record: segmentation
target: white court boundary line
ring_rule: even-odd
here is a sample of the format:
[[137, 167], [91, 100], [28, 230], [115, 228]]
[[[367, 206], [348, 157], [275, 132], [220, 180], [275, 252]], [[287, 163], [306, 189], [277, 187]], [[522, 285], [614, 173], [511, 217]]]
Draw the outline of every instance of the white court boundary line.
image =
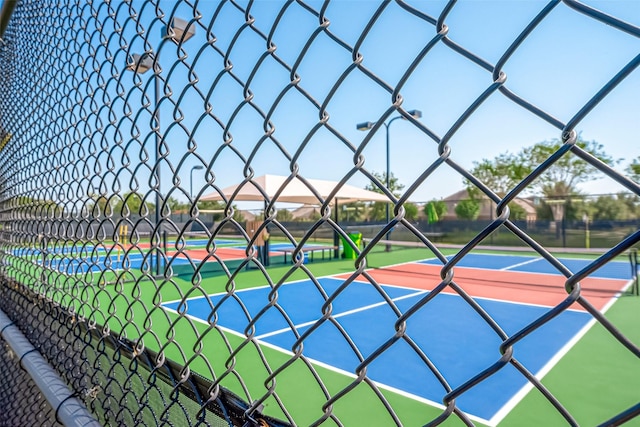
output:
[[[527, 381], [518, 392], [511, 397], [494, 415], [490, 420], [485, 419], [476, 415], [462, 411], [471, 419], [483, 423], [491, 427], [495, 427], [524, 397], [534, 386]], [[541, 369], [536, 376], [549, 372], [569, 350], [587, 331], [591, 324], [596, 319], [592, 319], [556, 353], [552, 355], [548, 362]], [[445, 406], [437, 402], [370, 379], [378, 387], [422, 403], [444, 410]], [[289, 327], [252, 337], [260, 344], [288, 355], [295, 355], [291, 351], [262, 340], [269, 337], [292, 331]], [[386, 305], [386, 300], [376, 303], [332, 315], [333, 318], [338, 318]], [[309, 357], [304, 357], [315, 364], [331, 371], [357, 379], [357, 375]], [[199, 317], [188, 314], [179, 314], [177, 310], [164, 306], [169, 303], [162, 303], [162, 309], [175, 313], [179, 316], [188, 318], [203, 324], [210, 325], [207, 321]], [[429, 294], [429, 290], [421, 290], [416, 292], [390, 299], [394, 302]], [[488, 298], [473, 297], [477, 299], [495, 301], [507, 304], [515, 304], [546, 308], [550, 307], [532, 304], [522, 304]], [[247, 338], [245, 334], [221, 325], [215, 326], [238, 337]], [[316, 323], [320, 318], [294, 325], [296, 329], [305, 327]], [[270, 286], [261, 286], [261, 287], [238, 290], [237, 292], [268, 288]], [[288, 282], [284, 285], [308, 281], [310, 279], [302, 279], [294, 282]], [[331, 276], [323, 277], [339, 281], [343, 279]], [[576, 310], [566, 310], [579, 312], [587, 316], [588, 312]], [[458, 294], [444, 294], [454, 297], [461, 298]], [[354, 281], [354, 283], [368, 284], [368, 282]], [[199, 296], [189, 299], [199, 299], [205, 297]], [[496, 422], [492, 421], [498, 417], [500, 417]], [[183, 300], [176, 300], [175, 303]]]
[[514, 268], [515, 268], [526, 265], [531, 264], [543, 259], [542, 257], [536, 257], [538, 258], [533, 258], [529, 260], [514, 264], [503, 268], [498, 270], [499, 271], [508, 271]]
[[[371, 304], [353, 309], [338, 313], [331, 316], [333, 318], [338, 318], [357, 313], [382, 306], [388, 306], [387, 301], [385, 300], [374, 304]], [[283, 333], [291, 331], [291, 328], [282, 328], [282, 329], [256, 336], [257, 339], [262, 339]], [[426, 294], [429, 292], [425, 290], [390, 299], [394, 302]], [[312, 325], [322, 319], [322, 317], [313, 320], [294, 325], [296, 329]]]
[[[533, 376], [540, 382], [559, 362], [586, 334], [598, 321], [592, 317], [583, 328], [582, 328]], [[524, 398], [535, 386], [528, 381], [490, 420], [489, 426], [494, 427], [506, 417]], [[632, 278], [623, 289], [608, 301], [601, 311], [604, 315], [613, 305], [617, 300], [633, 283]]]
[[[454, 268], [461, 269], [470, 269], [486, 271], [507, 271], [514, 268], [531, 263], [544, 260], [541, 256], [534, 259], [530, 260], [498, 269], [474, 266], [465, 266], [457, 264]], [[433, 260], [441, 261], [435, 257], [422, 260], [402, 263], [375, 268], [379, 270], [392, 267], [405, 265], [415, 263], [421, 263], [426, 265], [443, 267], [445, 264], [433, 264], [426, 262]], [[549, 276], [560, 276], [566, 278], [562, 273], [558, 271], [554, 273], [539, 272], [531, 271], [514, 271], [515, 273], [540, 275]], [[524, 255], [488, 254], [470, 254], [475, 255], [495, 257], [525, 257]], [[582, 258], [557, 258], [558, 261], [594, 261]], [[605, 264], [620, 264], [620, 268], [628, 268], [628, 263], [623, 261], [610, 261]], [[587, 277], [593, 279], [616, 280], [628, 280], [623, 278], [597, 277], [591, 275]], [[572, 274], [576, 274], [576, 272], [571, 271]]]
[[[534, 387], [525, 377], [526, 384], [515, 394], [488, 420], [463, 411], [470, 419], [483, 423], [491, 427], [496, 427], [524, 398]], [[557, 352], [553, 354], [546, 364], [533, 376], [540, 382], [597, 322], [593, 317]], [[440, 409], [445, 410], [445, 405], [370, 379], [377, 387], [428, 405]], [[293, 352], [269, 343], [262, 339], [292, 330], [284, 327], [283, 329], [259, 335], [253, 337], [259, 344], [285, 354], [293, 356]], [[168, 308], [165, 304], [205, 298], [203, 295], [186, 299], [181, 299], [169, 301], [161, 304], [162, 309], [175, 313], [179, 316], [188, 318], [204, 324], [209, 325], [205, 320], [188, 314], [180, 314], [174, 309]], [[309, 362], [326, 369], [356, 379], [357, 375], [309, 357], [304, 356]], [[386, 300], [382, 302], [332, 315], [333, 318], [342, 317], [386, 304]], [[631, 279], [621, 290], [613, 295], [602, 310], [603, 315], [616, 302], [618, 297], [634, 283]], [[521, 303], [490, 298], [473, 296], [473, 300], [485, 300], [511, 304], [548, 308], [552, 307], [537, 304]], [[503, 271], [523, 265], [543, 260], [541, 256], [527, 261], [500, 269], [494, 269], [458, 266], [458, 268], [472, 268], [482, 270]], [[381, 269], [432, 260], [440, 260], [436, 257], [405, 263], [400, 263], [379, 268], [367, 268], [367, 271]], [[423, 290], [410, 294], [390, 299], [394, 302], [428, 293], [431, 290]], [[215, 326], [220, 329], [238, 337], [247, 338], [244, 334], [219, 325]], [[235, 293], [267, 288], [274, 289], [269, 285], [235, 290]], [[347, 280], [338, 277], [349, 273], [334, 275], [322, 276], [315, 279], [324, 278], [341, 281]], [[295, 329], [309, 326], [321, 319], [310, 321], [295, 325]], [[283, 286], [311, 280], [307, 278], [284, 283], [280, 286]], [[416, 289], [397, 285], [378, 283], [379, 285], [405, 289]], [[207, 299], [213, 296], [228, 295], [227, 291], [208, 295]], [[527, 272], [523, 273], [559, 276], [561, 274]], [[564, 311], [580, 312], [589, 315], [586, 311], [575, 309], [568, 309]], [[371, 284], [367, 281], [355, 280], [351, 283]], [[501, 255], [485, 254], [491, 256], [521, 256], [519, 255]], [[445, 293], [445, 295], [452, 295], [461, 298], [457, 293]], [[626, 264], [621, 261], [613, 261], [622, 264]], [[622, 279], [612, 279], [608, 280], [624, 280]], [[576, 260], [585, 260], [580, 258]]]
[[[427, 405], [444, 411], [447, 408], [441, 403], [433, 401], [371, 379], [368, 379], [379, 388]], [[357, 375], [307, 356], [303, 355], [304, 359], [317, 366], [338, 374], [354, 379], [358, 377]], [[253, 339], [260, 345], [271, 349], [283, 354], [290, 356], [295, 356], [293, 352], [262, 340], [255, 336]], [[194, 321], [205, 325], [210, 326], [209, 322], [197, 317], [188, 314], [180, 315], [176, 310], [165, 307], [162, 308], [168, 311], [175, 313], [179, 316], [188, 318]], [[246, 335], [226, 327], [220, 325], [216, 325], [220, 330], [240, 338], [247, 339]], [[485, 424], [489, 424], [489, 420], [465, 412], [465, 415], [474, 421], [480, 422]], [[443, 393], [447, 391], [443, 389]]]

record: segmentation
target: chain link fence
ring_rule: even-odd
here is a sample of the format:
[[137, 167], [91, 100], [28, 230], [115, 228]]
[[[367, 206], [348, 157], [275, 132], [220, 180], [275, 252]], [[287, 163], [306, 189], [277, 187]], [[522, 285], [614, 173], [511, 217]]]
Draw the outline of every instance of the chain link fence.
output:
[[[638, 310], [637, 299], [620, 297], [620, 309], [610, 316], [581, 289], [581, 282], [631, 249], [640, 238], [637, 225], [582, 268], [572, 270], [510, 215], [509, 206], [551, 167], [569, 155], [581, 159], [631, 195], [640, 196], [639, 184], [578, 144], [580, 124], [625, 81], [637, 82], [640, 54], [601, 77], [598, 89], [557, 118], [543, 97], [521, 95], [508, 84], [505, 71], [560, 12], [638, 45], [640, 27], [579, 1], [528, 2], [528, 19], [512, 17], [502, 23], [517, 26], [514, 37], [499, 42], [499, 55], [490, 59], [454, 37], [471, 12], [465, 2], [155, 1], [4, 1], [0, 61], [0, 307], [5, 316], [0, 343], [0, 425], [84, 424], [88, 416], [102, 425], [470, 425], [525, 425], [544, 415], [557, 424], [620, 424], [640, 415], [637, 387], [620, 381], [600, 384], [617, 402], [585, 405], [598, 408], [593, 419], [567, 400], [573, 392], [543, 379], [548, 370], [528, 367], [538, 348], [520, 349], [520, 343], [557, 326], [554, 319], [580, 311], [607, 344], [606, 364], [625, 366], [631, 382], [640, 371], [637, 327], [626, 327]], [[562, 278], [562, 298], [509, 331], [458, 278], [459, 265], [476, 248], [489, 243], [498, 229], [549, 263]], [[458, 160], [457, 146], [481, 159], [485, 153], [459, 142], [467, 124], [488, 119], [482, 108], [496, 100], [546, 128], [563, 144], [504, 195], [470, 173], [470, 165]], [[441, 184], [443, 170], [473, 186], [496, 205], [489, 219], [453, 252], [406, 218], [404, 206], [420, 188]], [[433, 281], [431, 292], [401, 295], [368, 269], [367, 261], [374, 253], [387, 260], [385, 237], [397, 227], [439, 263], [439, 278], [419, 277], [419, 282]], [[493, 354], [470, 374], [460, 361], [479, 346], [480, 337], [467, 343], [456, 335], [456, 318], [444, 315], [441, 335], [420, 339], [422, 320], [449, 291], [486, 327]], [[347, 185], [369, 186], [391, 203], [386, 222], [368, 231], [365, 246], [350, 245], [350, 230], [337, 219], [338, 198]], [[55, 402], [55, 393], [36, 386], [42, 369], [28, 373], [11, 342], [24, 338], [67, 387], [79, 413], [61, 416], [71, 401]], [[502, 392], [494, 380], [506, 371], [525, 384], [506, 400], [518, 403], [528, 391], [537, 404], [535, 411], [509, 413], [510, 403], [491, 413], [475, 412], [471, 396], [478, 389], [489, 401]], [[444, 128], [431, 122], [447, 106], [415, 94], [434, 74], [463, 75], [452, 122]], [[389, 126], [397, 117], [407, 130], [404, 146], [392, 150], [406, 162], [420, 157], [421, 164], [399, 197], [389, 186]], [[276, 214], [294, 183], [316, 207], [316, 216], [293, 233]], [[344, 298], [386, 310], [361, 332], [351, 333], [348, 315], [364, 309], [341, 309]], [[567, 382], [598, 384], [597, 375], [583, 360], [583, 372], [565, 364], [558, 368]], [[326, 250], [332, 251], [325, 262], [310, 262], [301, 251], [311, 241]], [[277, 238], [290, 246], [287, 265], [269, 259]], [[378, 175], [381, 136], [387, 131], [387, 175]], [[421, 378], [417, 390], [402, 390], [390, 384], [402, 376]], [[431, 346], [440, 341], [461, 346], [441, 360]], [[272, 193], [257, 177], [279, 174], [286, 179]], [[287, 292], [303, 280], [308, 285], [299, 300], [287, 306]], [[313, 178], [335, 178], [328, 191], [311, 183]], [[340, 246], [352, 246], [353, 260], [338, 259]], [[374, 298], [349, 294], [362, 282]], [[347, 370], [333, 359], [339, 349], [349, 361]], [[243, 217], [243, 203], [255, 203], [245, 209], [261, 214]], [[401, 346], [413, 363], [396, 357]], [[431, 114], [418, 114], [409, 108], [429, 108]], [[249, 300], [250, 291], [263, 292], [257, 300]], [[271, 339], [286, 334], [285, 344]]]

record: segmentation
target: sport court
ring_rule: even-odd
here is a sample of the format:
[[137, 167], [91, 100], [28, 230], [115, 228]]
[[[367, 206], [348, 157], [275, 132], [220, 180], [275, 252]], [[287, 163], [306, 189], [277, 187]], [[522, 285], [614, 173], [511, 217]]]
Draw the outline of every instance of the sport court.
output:
[[[45, 265], [56, 270], [70, 274], [83, 274], [89, 272], [94, 272], [148, 269], [155, 261], [155, 254], [148, 250], [152, 245], [145, 241], [134, 244], [125, 244], [108, 248], [101, 246], [87, 244], [76, 247], [48, 247], [44, 252], [37, 249], [14, 249], [14, 256], [32, 256], [36, 263]], [[208, 239], [171, 240], [163, 243], [163, 250], [171, 266], [186, 265], [209, 260], [209, 251], [205, 248], [210, 243]], [[225, 261], [245, 258], [245, 252], [241, 247], [242, 240], [236, 239], [215, 239], [212, 243], [216, 245], [216, 255]]]
[[[14, 255], [21, 256], [33, 257], [36, 263], [45, 265], [56, 270], [70, 274], [83, 274], [89, 272], [132, 270], [142, 270], [150, 268], [155, 262], [155, 254], [147, 250], [152, 246], [147, 241], [134, 245], [126, 244], [121, 247], [107, 249], [99, 246], [87, 245], [80, 247], [62, 248], [58, 247], [48, 248], [45, 252], [35, 249], [14, 249]], [[241, 239], [216, 239], [212, 242], [215, 247], [215, 257], [212, 257], [210, 251], [207, 247], [210, 243], [208, 239], [191, 239], [193, 240], [170, 241], [163, 245], [163, 251], [167, 259], [167, 263], [173, 266], [187, 266], [205, 262], [230, 261], [246, 259], [247, 243]], [[305, 262], [317, 256], [323, 259], [331, 257], [333, 253], [333, 246], [329, 246], [317, 244], [306, 244], [300, 256], [304, 256]], [[295, 247], [292, 243], [275, 243], [270, 246], [270, 257], [281, 257], [284, 263], [291, 262]], [[160, 261], [163, 266], [165, 262], [161, 257]]]
[[[304, 356], [351, 377], [360, 369], [366, 367], [366, 375], [381, 387], [438, 407], [447, 392], [462, 385], [500, 360], [501, 337], [464, 299], [448, 287], [407, 319], [405, 336], [394, 341], [398, 316], [420, 303], [439, 282], [440, 261], [432, 259], [387, 268], [367, 270], [373, 281], [361, 276], [344, 287], [349, 275], [335, 276], [285, 283], [274, 292], [267, 286], [235, 291], [232, 296], [225, 293], [189, 299], [186, 304], [176, 301], [165, 303], [164, 307], [206, 323], [214, 309], [218, 325], [240, 335], [251, 333], [264, 345], [288, 352], [298, 350], [302, 336]], [[565, 280], [545, 259], [526, 256], [469, 254], [455, 267], [454, 282], [470, 295], [507, 335], [512, 336], [567, 297], [564, 287]], [[533, 374], [540, 375], [548, 371], [588, 328], [593, 319], [580, 305], [574, 305], [515, 344], [513, 356]], [[466, 392], [456, 400], [459, 407], [477, 421], [495, 425], [522, 398], [529, 382], [512, 366], [507, 364], [495, 374]], [[581, 282], [582, 295], [599, 310], [606, 309], [613, 299], [631, 283], [629, 263], [610, 262]], [[559, 259], [573, 273], [586, 267], [590, 261], [575, 259]], [[427, 367], [426, 358], [435, 365], [449, 388]], [[380, 356], [366, 359], [386, 343], [391, 345]]]

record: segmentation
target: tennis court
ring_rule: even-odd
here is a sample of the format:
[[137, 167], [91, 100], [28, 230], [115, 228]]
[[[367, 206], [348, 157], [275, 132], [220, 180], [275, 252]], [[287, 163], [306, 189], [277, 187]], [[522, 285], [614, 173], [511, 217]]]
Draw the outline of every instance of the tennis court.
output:
[[[44, 262], [46, 266], [61, 272], [72, 274], [79, 274], [109, 270], [117, 271], [122, 270], [146, 270], [155, 262], [155, 253], [148, 250], [152, 245], [148, 242], [141, 242], [134, 245], [126, 244], [119, 250], [115, 248], [106, 249], [102, 246], [86, 245], [82, 247], [60, 247], [49, 248], [45, 251], [34, 249], [14, 249], [14, 255], [33, 258], [36, 263], [40, 265]], [[202, 263], [240, 260], [246, 258], [247, 243], [240, 239], [216, 239], [212, 242], [207, 239], [168, 240], [163, 246], [167, 262], [161, 257], [160, 261], [162, 265], [167, 264], [178, 266], [196, 265]], [[330, 258], [336, 247], [318, 244], [307, 244], [301, 249], [305, 262], [314, 259], [314, 253], [320, 252], [323, 259]], [[296, 246], [291, 243], [273, 243], [269, 248], [271, 257], [281, 257], [283, 262], [292, 261]], [[215, 245], [214, 256], [208, 247]], [[286, 258], [288, 254], [292, 254], [290, 258]]]
[[[439, 407], [445, 396], [500, 360], [500, 346], [503, 340], [478, 312], [451, 288], [432, 297], [429, 292], [441, 282], [439, 277], [440, 261], [432, 259], [367, 271], [373, 281], [361, 276], [354, 278], [347, 274], [286, 283], [276, 290], [265, 286], [179, 301], [166, 302], [163, 307], [204, 323], [214, 314], [218, 325], [237, 335], [253, 335], [264, 345], [286, 353], [299, 352], [304, 339], [304, 354], [321, 365], [349, 376], [364, 372], [381, 388], [393, 391], [411, 399]], [[470, 254], [455, 269], [454, 281], [476, 301], [506, 335], [511, 336], [548, 312], [550, 308], [566, 297], [563, 276], [552, 274], [553, 267], [541, 258], [521, 256]], [[574, 305], [514, 345], [514, 357], [533, 374], [540, 375], [548, 371], [592, 324], [592, 317], [578, 305]], [[475, 420], [494, 426], [520, 400], [528, 386], [528, 380], [510, 364], [506, 364], [493, 375], [458, 398], [457, 405]], [[630, 283], [629, 263], [611, 262], [582, 283], [584, 296], [600, 309], [605, 309]], [[559, 259], [574, 272], [587, 266], [590, 261], [575, 259]], [[402, 325], [397, 319], [411, 310], [415, 310]], [[438, 371], [430, 371], [426, 359], [438, 367]], [[369, 359], [378, 350], [386, 347], [383, 353]], [[429, 297], [429, 305], [421, 305]]]

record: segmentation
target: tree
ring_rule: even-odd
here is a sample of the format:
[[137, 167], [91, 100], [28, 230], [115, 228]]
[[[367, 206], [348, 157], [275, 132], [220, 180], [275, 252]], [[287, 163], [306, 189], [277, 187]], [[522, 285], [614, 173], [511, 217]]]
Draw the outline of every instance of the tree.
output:
[[[493, 160], [484, 159], [480, 162], [474, 162], [474, 166], [470, 172], [495, 193], [501, 197], [505, 195], [530, 173], [531, 169], [520, 161], [520, 156], [508, 153], [500, 155]], [[465, 178], [464, 183], [470, 196], [475, 199], [480, 196], [478, 188]]]
[[183, 211], [188, 211], [191, 206], [189, 203], [182, 203], [178, 200], [172, 197], [168, 197], [170, 198], [166, 201], [172, 213], [175, 213]]
[[599, 197], [590, 204], [592, 214], [589, 216], [594, 220], [626, 220], [635, 218], [635, 213], [630, 208], [624, 199], [619, 198], [612, 195], [604, 195]]
[[477, 200], [473, 199], [466, 199], [457, 203], [455, 207], [455, 211], [456, 215], [459, 219], [468, 220], [476, 220], [479, 214], [480, 210], [480, 205]]
[[[198, 201], [197, 204], [198, 209], [202, 211], [222, 211], [213, 213], [213, 221], [217, 221], [221, 220], [224, 216], [223, 210], [224, 210], [226, 206], [223, 202], [217, 201]], [[235, 205], [234, 208], [235, 210]]]
[[631, 164], [629, 164], [625, 170], [629, 176], [629, 178], [630, 178], [637, 182], [640, 182], [640, 157], [638, 157], [633, 160]]
[[29, 208], [29, 214], [36, 215], [40, 217], [53, 218], [62, 215], [64, 212], [64, 207], [53, 201], [45, 199], [45, 200], [38, 199], [26, 196], [20, 196], [17, 198], [18, 204], [21, 208]]
[[[388, 203], [382, 202], [373, 202], [369, 211], [369, 218], [374, 221], [378, 221], [386, 219], [386, 211]], [[389, 179], [389, 189], [394, 196], [399, 197], [404, 186], [398, 182], [398, 179], [390, 172]], [[384, 184], [386, 183], [386, 173], [380, 173], [372, 172], [372, 175], [380, 182]], [[372, 182], [364, 188], [367, 190], [379, 193], [384, 193], [379, 187]], [[390, 205], [390, 215], [392, 215], [392, 208]]]
[[322, 218], [322, 217], [321, 213], [317, 210], [315, 210], [308, 216], [308, 220], [312, 222], [316, 222]]
[[147, 213], [155, 211], [155, 207], [153, 203], [145, 202], [143, 208], [143, 196], [135, 192], [128, 192], [123, 194], [122, 198], [115, 202], [113, 208], [115, 213], [124, 216], [128, 216], [134, 214], [143, 215]]
[[93, 194], [89, 197], [91, 198], [87, 205], [87, 210], [93, 215], [107, 215], [111, 214], [112, 210], [112, 204], [106, 197], [102, 195]]
[[[233, 209], [233, 217], [232, 215], [233, 220], [239, 223], [242, 223], [246, 221], [245, 217], [244, 216], [243, 211], [238, 208], [237, 205], [232, 205]], [[216, 216], [217, 215], [214, 215], [214, 221]]]
[[[515, 155], [507, 153], [500, 155], [493, 160], [484, 160], [478, 163], [474, 163], [471, 173], [489, 187], [493, 192], [502, 197], [512, 189], [535, 169], [554, 155], [564, 145], [559, 139], [547, 141], [542, 141], [530, 147], [525, 147]], [[529, 191], [549, 197], [559, 197], [566, 198], [570, 196], [580, 194], [577, 188], [578, 184], [598, 179], [600, 174], [599, 170], [581, 158], [568, 151], [553, 163], [538, 177], [530, 184]], [[604, 151], [603, 146], [595, 141], [584, 141], [579, 137], [575, 145], [608, 165], [612, 165], [617, 162]], [[466, 179], [464, 183], [473, 198], [478, 192], [478, 188]], [[636, 169], [640, 172], [640, 162]]]
[[512, 220], [526, 220], [527, 214], [526, 210], [520, 205], [517, 203], [513, 202], [508, 204], [510, 212], [509, 219]]
[[276, 220], [280, 222], [288, 222], [293, 221], [293, 216], [291, 212], [289, 210], [285, 209], [278, 209], [276, 213]]
[[416, 204], [410, 202], [406, 202], [403, 206], [404, 206], [405, 212], [405, 218], [410, 221], [414, 221], [417, 218], [418, 214], [418, 208]]
[[622, 193], [618, 193], [616, 196], [620, 201], [626, 205], [630, 213], [631, 211], [632, 217], [630, 218], [638, 218], [640, 215], [640, 197], [634, 194]]
[[[600, 178], [600, 171], [586, 161], [570, 152], [567, 152], [543, 172], [532, 184], [532, 190], [537, 191], [547, 197], [567, 197], [574, 194], [578, 194], [577, 185], [581, 183], [595, 180]], [[544, 141], [522, 150], [519, 155], [519, 162], [528, 170], [532, 171], [538, 166], [547, 160], [561, 148], [563, 144], [559, 139]], [[604, 151], [603, 146], [595, 141], [585, 141], [579, 138], [575, 145], [608, 165], [612, 165], [617, 162]]]
[[[530, 183], [526, 191], [535, 194], [539, 194], [558, 202], [546, 204], [548, 209], [553, 215], [553, 219], [557, 222], [567, 217], [567, 201], [580, 195], [577, 186], [581, 183], [595, 180], [599, 178], [600, 170], [570, 151], [565, 153], [548, 166], [535, 180]], [[530, 147], [523, 148], [517, 155], [504, 154], [491, 161], [484, 160], [473, 168], [471, 172], [500, 196], [504, 195], [525, 177], [529, 175], [538, 167], [554, 156], [563, 146], [563, 142], [557, 139], [542, 141]], [[604, 151], [603, 146], [595, 141], [583, 141], [580, 135], [574, 145], [608, 165], [612, 165], [617, 162]], [[478, 188], [466, 179], [465, 184], [472, 199], [478, 192]]]
[[[498, 196], [503, 197], [510, 191], [531, 172], [531, 168], [521, 161], [519, 155], [512, 154], [507, 152], [498, 156], [493, 161], [484, 159], [480, 162], [475, 162], [471, 173]], [[470, 181], [465, 180], [465, 185], [470, 198], [476, 200], [488, 199], [488, 196], [481, 192], [479, 188]], [[515, 220], [526, 219], [526, 212], [522, 207], [514, 203], [509, 204], [510, 212], [510, 219]], [[477, 213], [474, 219], [477, 218]]]

